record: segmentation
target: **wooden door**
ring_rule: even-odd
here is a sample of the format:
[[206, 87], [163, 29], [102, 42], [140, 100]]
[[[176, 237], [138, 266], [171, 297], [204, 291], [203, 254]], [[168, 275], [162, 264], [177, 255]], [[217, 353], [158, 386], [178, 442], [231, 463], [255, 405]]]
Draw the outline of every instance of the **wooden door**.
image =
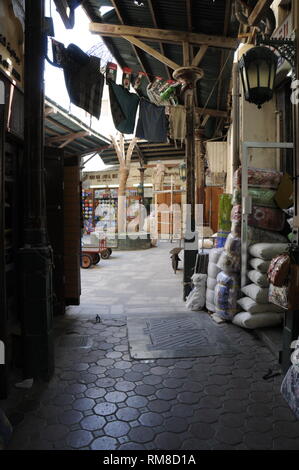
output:
[[205, 188], [205, 192], [204, 215], [204, 225], [211, 227], [211, 228], [215, 234], [218, 230], [218, 223], [219, 203], [220, 195], [223, 194], [223, 187], [210, 186]]
[[60, 149], [56, 149], [49, 147], [45, 147], [44, 159], [46, 175], [46, 195], [47, 217], [47, 229], [50, 243], [52, 247], [54, 260], [53, 277], [53, 291], [54, 295], [53, 304], [53, 315], [60, 315], [65, 313], [65, 286], [64, 263], [64, 191], [63, 187], [64, 183], [64, 152]]
[[178, 224], [179, 217], [181, 220], [181, 193], [173, 193], [164, 192], [156, 194], [157, 218], [158, 229], [158, 233], [161, 239], [170, 239], [174, 236], [179, 238], [181, 234], [181, 227], [178, 227], [179, 223]]

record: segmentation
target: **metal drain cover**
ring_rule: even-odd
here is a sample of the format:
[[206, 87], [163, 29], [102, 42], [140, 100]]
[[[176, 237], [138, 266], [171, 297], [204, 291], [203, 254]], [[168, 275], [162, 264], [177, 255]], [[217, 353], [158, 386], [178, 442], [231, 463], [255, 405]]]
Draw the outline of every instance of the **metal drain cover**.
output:
[[86, 348], [90, 347], [91, 343], [91, 340], [89, 336], [85, 335], [70, 335], [68, 336], [64, 336], [59, 339], [58, 346], [64, 348]]
[[225, 334], [224, 330], [222, 329], [211, 320], [208, 315], [202, 312], [195, 314], [179, 314], [171, 316], [168, 315], [160, 318], [128, 318], [128, 337], [131, 357], [135, 359], [179, 358], [197, 357], [219, 355], [233, 355], [241, 353], [240, 349], [232, 343], [231, 338]]
[[198, 328], [191, 320], [181, 319], [171, 319], [171, 322], [168, 318], [163, 320], [151, 320], [147, 321], [147, 328], [144, 333], [149, 334], [152, 344], [148, 346], [151, 349], [178, 349], [196, 346], [203, 346], [209, 344], [207, 330]]

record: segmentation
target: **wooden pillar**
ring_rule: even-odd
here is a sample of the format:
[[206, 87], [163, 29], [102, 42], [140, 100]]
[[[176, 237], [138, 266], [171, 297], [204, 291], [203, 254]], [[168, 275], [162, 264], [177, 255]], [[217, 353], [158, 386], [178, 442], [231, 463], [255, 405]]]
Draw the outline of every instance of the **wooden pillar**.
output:
[[46, 211], [44, 163], [44, 61], [46, 50], [46, 38], [44, 32], [44, 0], [25, 0], [25, 74], [24, 103], [25, 123], [24, 134], [25, 140], [23, 173], [24, 197], [23, 245], [20, 251], [22, 322], [24, 378], [33, 377], [39, 377], [49, 379], [54, 370], [54, 353], [52, 324], [53, 310], [52, 267], [52, 250], [49, 244], [46, 228]]
[[195, 147], [196, 169], [196, 203], [204, 205], [205, 197], [205, 147], [203, 141], [203, 134], [204, 130], [200, 128], [195, 128]]
[[138, 169], [140, 173], [140, 184], [142, 191], [140, 199], [140, 204], [144, 205], [144, 173], [146, 169], [147, 168], [141, 167], [138, 168]]
[[185, 100], [186, 114], [186, 165], [187, 169], [186, 182], [186, 203], [187, 207], [186, 214], [185, 237], [184, 260], [184, 281], [183, 298], [185, 299], [191, 291], [191, 278], [193, 274], [196, 261], [196, 257], [198, 253], [197, 240], [195, 232], [195, 131], [195, 103], [196, 83], [203, 75], [202, 70], [196, 67], [183, 67], [176, 70], [173, 74], [174, 79], [181, 81], [186, 85], [184, 100]]

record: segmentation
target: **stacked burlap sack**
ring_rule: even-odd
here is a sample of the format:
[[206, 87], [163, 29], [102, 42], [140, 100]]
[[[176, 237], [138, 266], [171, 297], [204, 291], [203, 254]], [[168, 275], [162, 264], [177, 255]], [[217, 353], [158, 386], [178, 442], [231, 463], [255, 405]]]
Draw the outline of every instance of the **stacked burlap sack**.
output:
[[[285, 223], [285, 213], [278, 206], [275, 200], [275, 197], [283, 175], [279, 171], [257, 168], [248, 168], [248, 193], [252, 200], [252, 212], [248, 217], [248, 240], [249, 244], [266, 242], [281, 243], [287, 242], [286, 237], [280, 233], [284, 229]], [[242, 207], [241, 204], [241, 174], [242, 170], [241, 167], [235, 172], [234, 179], [234, 185], [232, 219], [232, 233], [236, 236], [241, 236]]]
[[284, 252], [288, 245], [285, 243], [260, 243], [249, 246], [249, 253], [250, 257], [249, 262], [250, 269], [247, 274], [250, 283], [241, 289], [245, 296], [237, 301], [243, 312], [237, 314], [233, 319], [233, 323], [244, 328], [252, 329], [262, 327], [274, 326], [281, 323], [283, 308], [275, 305], [269, 302], [269, 283], [267, 273], [271, 260], [276, 256]]
[[223, 248], [217, 248], [210, 250], [209, 256], [208, 273], [207, 283], [206, 298], [206, 307], [208, 311], [215, 313], [216, 311], [215, 303], [214, 299], [215, 289], [217, 282], [217, 276], [221, 270], [217, 265], [220, 256], [223, 251]]
[[237, 237], [230, 233], [227, 238], [226, 242], [218, 261], [217, 267], [221, 270], [217, 276], [214, 296], [215, 308], [215, 313], [222, 319], [228, 321], [232, 321], [233, 318], [239, 310], [237, 301], [240, 296], [240, 281], [241, 259], [241, 241], [239, 237]]
[[190, 310], [194, 311], [198, 311], [202, 310], [205, 305], [206, 299], [206, 292], [207, 274], [196, 274], [191, 277], [193, 285], [193, 289], [189, 294], [186, 300], [186, 307]]

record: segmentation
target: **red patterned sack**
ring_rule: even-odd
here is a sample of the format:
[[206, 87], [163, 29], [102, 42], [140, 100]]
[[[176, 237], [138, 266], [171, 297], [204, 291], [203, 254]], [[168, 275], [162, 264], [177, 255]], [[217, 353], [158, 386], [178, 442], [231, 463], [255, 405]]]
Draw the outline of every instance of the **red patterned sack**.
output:
[[285, 285], [288, 279], [289, 272], [290, 268], [290, 258], [288, 254], [283, 254], [276, 257], [272, 260], [268, 269], [268, 278], [270, 283], [277, 287], [281, 287]]
[[285, 222], [285, 215], [280, 209], [276, 209], [267, 207], [257, 206], [252, 206], [252, 213], [248, 217], [248, 224], [262, 229], [273, 231], [279, 231], [283, 230]]
[[[275, 170], [267, 169], [256, 168], [250, 167], [248, 170], [248, 186], [255, 186], [265, 188], [270, 188], [277, 189], [280, 183], [282, 177], [281, 173]], [[242, 181], [242, 170], [240, 166], [236, 171], [234, 175], [234, 187], [241, 187]]]

